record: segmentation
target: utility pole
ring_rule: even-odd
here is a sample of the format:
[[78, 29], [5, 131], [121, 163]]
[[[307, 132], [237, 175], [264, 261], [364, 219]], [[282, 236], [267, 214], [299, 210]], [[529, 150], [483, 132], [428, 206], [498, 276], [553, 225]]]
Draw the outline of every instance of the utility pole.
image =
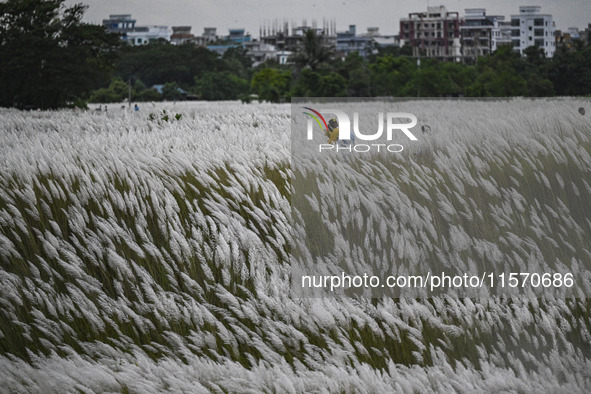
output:
[[[417, 97], [420, 97], [420, 85], [421, 81], [420, 68], [420, 57], [417, 60], [417, 68], [418, 66], [417, 75], [418, 79], [417, 77], [418, 82], [417, 85]], [[420, 56], [420, 52], [419, 52], [419, 56]], [[418, 50], [420, 51], [420, 49]]]
[[131, 105], [131, 79], [129, 79], [128, 82], [128, 106], [130, 109]]

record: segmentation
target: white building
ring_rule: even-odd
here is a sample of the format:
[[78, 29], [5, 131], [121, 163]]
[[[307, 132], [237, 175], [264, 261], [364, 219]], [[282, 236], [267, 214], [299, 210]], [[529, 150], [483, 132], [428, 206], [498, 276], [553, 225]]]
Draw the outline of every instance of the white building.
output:
[[284, 50], [280, 50], [276, 52], [276, 58], [277, 62], [281, 65], [285, 65], [290, 63], [290, 58], [293, 54], [293, 52]]
[[170, 36], [170, 40], [171, 44], [176, 45], [181, 45], [189, 43], [193, 43], [195, 40], [195, 36], [191, 32], [192, 26], [172, 26], [172, 35]]
[[462, 50], [462, 54], [465, 61], [470, 62], [474, 62], [479, 57], [484, 56], [493, 52], [501, 45], [506, 44], [511, 44], [511, 32], [510, 23], [504, 23], [505, 16], [492, 16], [486, 15], [486, 10], [481, 8], [475, 8], [473, 9], [465, 9], [464, 23], [460, 26]]
[[493, 52], [497, 50], [499, 46], [504, 45], [512, 45], [511, 26], [511, 20], [505, 21], [503, 16], [503, 19], [498, 19], [498, 26], [493, 29], [493, 33], [494, 39], [492, 43], [492, 50]]
[[275, 60], [276, 58], [277, 51], [275, 46], [270, 44], [269, 44], [256, 40], [244, 43], [244, 47], [246, 50], [246, 55], [251, 58], [253, 62], [252, 66], [256, 67], [261, 64], [268, 60]]
[[519, 15], [511, 15], [512, 36], [513, 50], [523, 55], [523, 51], [530, 46], [536, 46], [544, 49], [546, 57], [553, 57], [555, 50], [555, 25], [551, 14], [540, 14], [541, 6], [519, 6]]
[[172, 29], [168, 26], [148, 26], [146, 27], [136, 27], [135, 31], [127, 33], [127, 42], [131, 45], [144, 45], [158, 40], [159, 39], [163, 39], [169, 42], [172, 34]]

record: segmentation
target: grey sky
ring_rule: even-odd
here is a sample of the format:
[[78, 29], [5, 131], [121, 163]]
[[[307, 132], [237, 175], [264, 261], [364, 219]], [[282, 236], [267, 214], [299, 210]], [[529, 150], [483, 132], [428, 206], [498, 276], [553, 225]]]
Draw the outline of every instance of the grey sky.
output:
[[405, 1], [395, 0], [303, 0], [297, 1], [275, 0], [244, 1], [230, 0], [66, 0], [66, 4], [83, 3], [89, 5], [85, 18], [88, 22], [99, 23], [110, 14], [129, 13], [136, 19], [138, 25], [190, 25], [194, 34], [200, 35], [205, 27], [217, 27], [218, 34], [227, 34], [229, 28], [244, 28], [256, 38], [259, 34], [259, 25], [276, 20], [300, 23], [305, 18], [309, 26], [314, 18], [320, 26], [323, 19], [335, 19], [338, 31], [345, 31], [349, 24], [357, 24], [357, 33], [366, 31], [367, 27], [377, 26], [383, 34], [398, 34], [399, 19], [409, 13], [425, 10], [428, 5], [444, 5], [451, 11], [459, 11], [462, 16], [464, 8], [486, 8], [489, 15], [504, 15], [508, 18], [512, 14], [517, 14], [519, 5], [541, 5], [543, 13], [553, 14], [558, 29], [565, 29], [571, 26], [582, 28], [591, 22], [591, 0], [449, 0], [441, 1], [433, 0]]

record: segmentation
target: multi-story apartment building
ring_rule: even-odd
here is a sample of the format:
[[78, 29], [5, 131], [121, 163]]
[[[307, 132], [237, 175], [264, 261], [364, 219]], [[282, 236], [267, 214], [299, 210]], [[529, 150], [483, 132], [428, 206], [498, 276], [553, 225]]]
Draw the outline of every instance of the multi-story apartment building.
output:
[[503, 45], [507, 45], [512, 46], [512, 37], [511, 33], [512, 29], [511, 22], [510, 20], [504, 20], [504, 16], [503, 19], [498, 21], [498, 29], [493, 29], [493, 34], [495, 38], [492, 43], [492, 52], [496, 51], [499, 47]]
[[591, 42], [591, 23], [589, 23], [587, 28], [586, 29], [581, 31], [580, 34], [580, 38], [583, 43], [583, 45], [589, 45]]
[[464, 61], [468, 63], [472, 63], [476, 61], [478, 57], [484, 56], [493, 52], [502, 44], [511, 44], [511, 37], [510, 24], [504, 23], [505, 16], [490, 16], [486, 15], [486, 9], [465, 9], [464, 23], [460, 26], [462, 55]]
[[345, 32], [336, 32], [336, 52], [343, 57], [347, 57], [350, 53], [357, 52], [361, 57], [366, 57], [372, 53], [374, 41], [370, 36], [358, 36], [356, 33], [356, 25], [349, 25], [349, 29]]
[[191, 33], [192, 27], [190, 26], [172, 26], [172, 33], [170, 39], [171, 44], [176, 45], [180, 45], [190, 43], [195, 43], [195, 36]]
[[287, 22], [282, 25], [275, 21], [271, 26], [268, 25], [260, 28], [260, 41], [274, 46], [279, 51], [284, 51], [295, 52], [301, 44], [307, 31], [313, 30], [320, 39], [322, 45], [329, 48], [334, 48], [336, 43], [336, 25], [334, 21], [323, 21], [323, 26], [319, 28], [313, 19], [312, 26], [308, 26], [305, 20], [301, 26], [292, 25], [291, 28]]
[[172, 34], [172, 29], [168, 26], [145, 26], [141, 27], [136, 27], [133, 31], [126, 34], [127, 38], [127, 42], [131, 45], [143, 45], [160, 40], [170, 41], [170, 38]]
[[110, 33], [115, 33], [121, 35], [121, 38], [123, 41], [127, 41], [127, 34], [131, 32], [135, 31], [136, 27], [135, 28], [136, 20], [131, 18], [131, 14], [111, 14], [108, 19], [103, 19], [102, 23], [106, 31]]
[[277, 55], [278, 52], [274, 45], [268, 44], [255, 39], [251, 41], [244, 44], [244, 48], [246, 49], [246, 55], [253, 61], [252, 66], [255, 67], [269, 60], [276, 60], [279, 62]]
[[461, 61], [460, 27], [461, 20], [458, 12], [448, 12], [444, 6], [437, 6], [435, 7], [427, 7], [427, 12], [410, 13], [408, 17], [400, 19], [400, 37], [401, 45], [407, 44], [412, 47], [414, 57], [419, 57], [438, 58], [442, 60]]
[[553, 57], [555, 50], [555, 26], [552, 15], [548, 14], [540, 14], [541, 6], [520, 6], [518, 15], [511, 15], [512, 37], [513, 50], [522, 54], [525, 49], [531, 46], [536, 46], [544, 49], [545, 57]]
[[134, 31], [135, 27], [136, 20], [131, 18], [131, 14], [111, 14], [108, 19], [103, 19], [102, 23], [106, 30], [111, 33], [115, 33], [124, 34], [128, 32]]
[[169, 26], [136, 26], [136, 20], [132, 19], [131, 14], [111, 14], [108, 19], [104, 19], [102, 23], [107, 32], [120, 34], [122, 40], [132, 45], [141, 45], [161, 39], [169, 41], [172, 32]]
[[581, 38], [581, 33], [585, 34], [583, 31], [579, 32], [578, 28], [574, 27], [569, 27], [567, 31], [555, 30], [555, 38], [556, 46], [557, 50], [571, 51], [575, 51], [579, 45], [583, 44]]

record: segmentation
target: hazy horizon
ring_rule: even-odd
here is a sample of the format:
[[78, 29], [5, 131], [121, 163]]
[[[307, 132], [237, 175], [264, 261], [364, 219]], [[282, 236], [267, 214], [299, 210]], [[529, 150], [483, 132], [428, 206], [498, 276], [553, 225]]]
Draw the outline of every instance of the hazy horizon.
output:
[[488, 15], [504, 15], [507, 19], [513, 14], [517, 14], [520, 5], [541, 5], [543, 14], [552, 14], [557, 28], [564, 30], [570, 27], [585, 28], [591, 21], [591, 0], [546, 0], [515, 2], [508, 0], [450, 0], [438, 2], [430, 1], [415, 2], [409, 1], [389, 2], [385, 0], [369, 0], [365, 2], [346, 0], [330, 0], [322, 2], [315, 0], [303, 0], [297, 3], [282, 1], [263, 0], [253, 4], [249, 2], [237, 2], [233, 0], [175, 0], [166, 2], [155, 0], [66, 0], [66, 4], [70, 5], [81, 2], [89, 6], [84, 18], [87, 22], [99, 24], [111, 14], [131, 14], [138, 26], [153, 25], [166, 25], [170, 26], [191, 25], [193, 34], [200, 35], [205, 27], [216, 27], [218, 35], [226, 35], [229, 28], [244, 28], [255, 38], [259, 36], [259, 27], [276, 21], [299, 25], [305, 20], [310, 26], [315, 19], [319, 27], [324, 20], [334, 20], [338, 31], [345, 31], [351, 23], [356, 25], [358, 33], [365, 32], [368, 27], [379, 27], [381, 34], [398, 34], [399, 19], [411, 13], [426, 10], [427, 5], [445, 5], [449, 11], [456, 11], [463, 15], [466, 8], [486, 8]]

